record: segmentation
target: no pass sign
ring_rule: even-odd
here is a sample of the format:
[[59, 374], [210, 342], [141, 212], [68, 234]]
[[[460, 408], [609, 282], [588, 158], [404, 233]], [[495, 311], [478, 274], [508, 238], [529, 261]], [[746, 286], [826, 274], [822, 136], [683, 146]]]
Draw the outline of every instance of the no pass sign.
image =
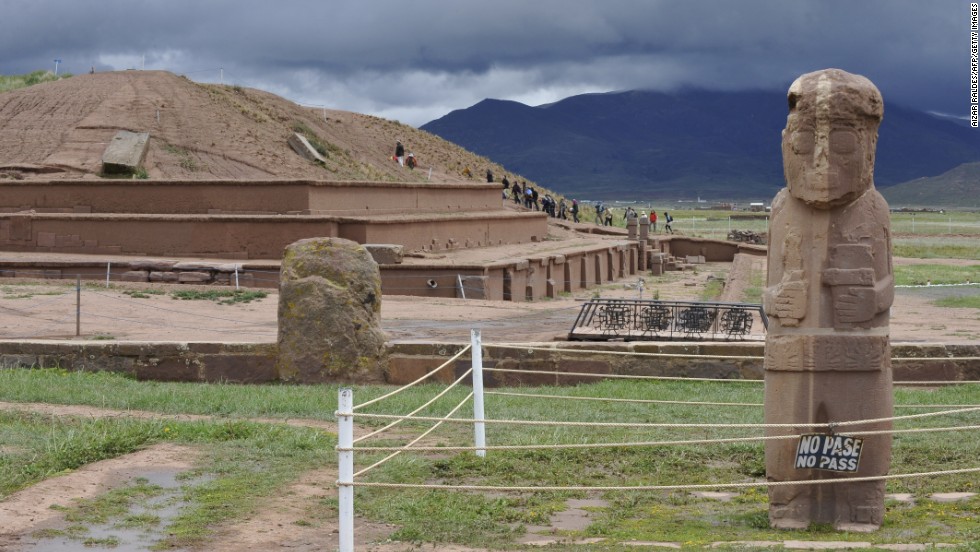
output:
[[796, 469], [816, 469], [839, 472], [854, 472], [858, 471], [860, 457], [863, 446], [863, 439], [841, 435], [817, 434], [801, 435], [798, 446], [795, 464]]

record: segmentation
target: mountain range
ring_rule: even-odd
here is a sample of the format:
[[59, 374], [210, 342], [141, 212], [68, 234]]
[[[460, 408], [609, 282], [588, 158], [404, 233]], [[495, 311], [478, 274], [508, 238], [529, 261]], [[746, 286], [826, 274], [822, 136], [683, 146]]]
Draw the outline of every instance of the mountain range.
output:
[[[634, 91], [578, 95], [550, 104], [532, 107], [517, 102], [488, 99], [419, 127], [501, 164], [507, 169], [567, 195], [593, 199], [769, 199], [784, 185], [780, 141], [787, 114], [787, 102], [785, 93], [762, 91], [725, 92], [697, 90], [683, 90], [675, 92]], [[956, 121], [886, 102], [885, 116], [879, 131], [875, 178], [879, 189], [916, 179], [938, 175], [965, 163], [980, 161], [980, 132]]]

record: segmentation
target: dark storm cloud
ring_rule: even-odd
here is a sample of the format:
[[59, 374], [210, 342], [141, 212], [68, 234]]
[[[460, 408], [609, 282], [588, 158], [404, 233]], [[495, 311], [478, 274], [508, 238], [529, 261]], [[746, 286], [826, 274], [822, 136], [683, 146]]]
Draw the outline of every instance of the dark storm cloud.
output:
[[375, 114], [419, 124], [490, 97], [540, 104], [578, 93], [642, 88], [664, 90], [690, 86], [718, 89], [782, 89], [800, 73], [835, 66], [866, 75], [879, 85], [887, 100], [926, 110], [965, 114], [969, 97], [969, 1], [934, 3], [897, 0], [787, 2], [780, 0], [721, 1], [559, 0], [474, 2], [457, 0], [369, 1], [281, 0], [277, 2], [214, 0], [0, 0], [5, 32], [0, 35], [0, 73], [8, 74], [53, 68], [53, 59], [63, 59], [62, 70], [80, 73], [94, 66], [100, 70], [136, 68], [167, 69], [203, 81], [224, 81], [266, 89], [297, 101]]

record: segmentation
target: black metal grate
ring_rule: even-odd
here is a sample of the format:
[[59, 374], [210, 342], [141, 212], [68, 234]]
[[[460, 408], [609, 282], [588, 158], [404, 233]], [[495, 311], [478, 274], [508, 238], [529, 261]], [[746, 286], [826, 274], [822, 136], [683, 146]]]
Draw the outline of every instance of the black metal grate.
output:
[[584, 304], [569, 334], [569, 340], [606, 340], [613, 339], [636, 340], [704, 339], [717, 340], [746, 340], [750, 335], [757, 314], [764, 329], [768, 326], [768, 320], [760, 305], [739, 303], [610, 299], [593, 299]]

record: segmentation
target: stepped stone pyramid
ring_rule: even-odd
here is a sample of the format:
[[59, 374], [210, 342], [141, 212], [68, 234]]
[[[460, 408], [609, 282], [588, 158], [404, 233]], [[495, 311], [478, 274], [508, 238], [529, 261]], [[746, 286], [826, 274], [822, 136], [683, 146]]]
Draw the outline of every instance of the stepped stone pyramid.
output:
[[[637, 248], [626, 243], [572, 240], [566, 244], [551, 243], [546, 214], [517, 209], [502, 201], [500, 185], [464, 178], [463, 167], [486, 165], [502, 175], [503, 168], [425, 132], [389, 120], [348, 112], [305, 108], [266, 92], [233, 86], [199, 84], [163, 71], [129, 71], [79, 76], [0, 94], [0, 276], [107, 279], [277, 286], [280, 255], [288, 244], [309, 237], [341, 237], [367, 245], [392, 244], [407, 255], [374, 255], [381, 266], [385, 293], [518, 300], [552, 296], [632, 274], [637, 264]], [[427, 164], [426, 170], [407, 170], [389, 159], [396, 138], [413, 145]], [[473, 261], [466, 251], [489, 251]], [[115, 177], [116, 170], [146, 179]], [[310, 147], [323, 146], [311, 161]]]

